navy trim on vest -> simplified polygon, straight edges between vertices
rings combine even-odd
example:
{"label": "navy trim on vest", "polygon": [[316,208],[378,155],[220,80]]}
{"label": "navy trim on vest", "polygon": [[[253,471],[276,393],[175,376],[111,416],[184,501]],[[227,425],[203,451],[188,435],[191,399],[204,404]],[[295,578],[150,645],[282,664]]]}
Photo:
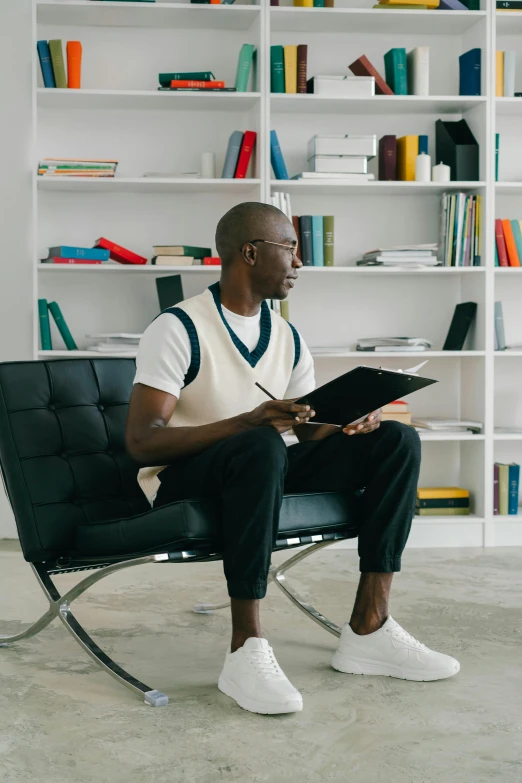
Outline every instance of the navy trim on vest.
{"label": "navy trim on vest", "polygon": [[257,346],[252,353],[248,349],[231,328],[224,316],[220,299],[220,284],[217,282],[209,286],[209,287],[222,320],[235,346],[248,363],[253,367],[255,367],[266,351],[269,345],[271,334],[271,317],[269,308],[265,300],[261,303],[260,336]]}
{"label": "navy trim on vest", "polygon": [[200,367],[201,355],[199,341],[195,325],[190,317],[182,308],[172,307],[165,310],[160,314],[166,313],[170,313],[179,318],[186,329],[189,338],[191,350],[191,359],[189,367],[185,376],[183,388],[185,388],[197,377]]}
{"label": "navy trim on vest", "polygon": [[292,332],[294,341],[294,358],[293,368],[294,370],[300,360],[301,350],[301,343],[299,335],[297,331],[293,325],[289,322],[287,322]]}

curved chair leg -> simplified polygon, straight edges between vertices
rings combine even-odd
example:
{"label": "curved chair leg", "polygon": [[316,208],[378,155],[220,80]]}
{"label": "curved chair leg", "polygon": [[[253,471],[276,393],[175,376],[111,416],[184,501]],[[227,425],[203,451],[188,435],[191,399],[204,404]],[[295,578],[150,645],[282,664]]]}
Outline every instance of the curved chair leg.
{"label": "curved chair leg", "polygon": [[299,562],[323,548],[335,542],[333,541],[322,541],[309,546],[278,566],[272,566],[269,573],[269,577],[295,605],[309,617],[326,630],[339,638],[341,632],[341,628],[327,618],[301,597],[288,583],[286,579],[285,573]]}
{"label": "curved chair leg", "polygon": [[23,631],[15,635],[11,636],[0,635],[0,647],[8,646],[11,643],[19,641],[26,638],[29,638],[37,634],[53,621],[56,615],[55,611],[53,609],[49,609],[33,624]]}

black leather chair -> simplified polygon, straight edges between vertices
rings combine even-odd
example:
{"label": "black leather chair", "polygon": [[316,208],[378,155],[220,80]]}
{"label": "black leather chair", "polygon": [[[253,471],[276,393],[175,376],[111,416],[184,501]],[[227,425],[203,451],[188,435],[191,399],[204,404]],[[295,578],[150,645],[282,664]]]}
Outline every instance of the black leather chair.
{"label": "black leather chair", "polygon": [[[166,695],[137,680],[122,669],[99,648],[71,613],[71,603],[94,583],[117,570],[145,563],[182,563],[220,559],[221,544],[219,503],[193,499],[151,510],[136,481],[138,467],[125,451],[124,434],[128,403],[135,370],[134,359],[97,359],[0,363],[0,465],[7,494],[14,513],[23,552],[49,602],[49,608],[39,620],[18,635],[1,637],[0,647],[34,635],[58,617],[72,635],[98,665],[153,706],[163,706],[169,701]],[[284,496],[277,550],[311,544],[279,567],[270,569],[270,579],[300,608],[332,634],[339,635],[340,629],[299,597],[286,581],[285,572],[309,554],[337,540],[357,537],[358,497],[331,493]],[[61,595],[51,577],[75,571],[92,571],[72,589]],[[205,612],[221,606],[199,605],[194,609]]]}

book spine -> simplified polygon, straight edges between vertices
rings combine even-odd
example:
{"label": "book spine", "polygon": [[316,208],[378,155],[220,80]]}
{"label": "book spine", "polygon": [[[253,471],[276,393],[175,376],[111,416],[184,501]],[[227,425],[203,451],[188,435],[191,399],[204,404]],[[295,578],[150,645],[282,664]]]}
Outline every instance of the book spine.
{"label": "book spine", "polygon": [[417,508],[469,508],[470,504],[469,496],[466,498],[454,498],[432,499],[417,499]]}
{"label": "book spine", "polygon": [[518,220],[511,220],[510,223],[511,223],[512,231],[516,247],[519,260],[522,259],[522,234],[520,230],[520,226]]}
{"label": "book spine", "polygon": [[216,257],[207,256],[202,259],[202,265],[207,266],[219,266],[221,265],[221,261],[220,257]]}
{"label": "book spine", "polygon": [[299,217],[294,215],[292,217],[292,222],[296,236],[298,244],[297,249],[297,258],[302,261],[302,244],[301,240],[300,231]]}
{"label": "book spine", "polygon": [[49,40],[49,46],[55,82],[57,88],[67,88],[67,81],[65,73],[65,67],[63,55],[62,43],[61,39]]}
{"label": "book spine", "polygon": [[88,260],[86,259],[105,261],[109,260],[109,251],[106,249],[90,248],[86,248],[67,246],[59,246],[49,248],[49,257],[56,257]]}
{"label": "book spine", "polygon": [[312,216],[312,250],[313,266],[324,266],[324,247],[323,224],[323,216]]}
{"label": "book spine", "polygon": [[497,50],[496,53],[496,66],[495,75],[496,93],[496,97],[503,97],[504,91],[504,52]]}
{"label": "book spine", "polygon": [[499,464],[499,515],[507,515],[509,506],[508,504],[509,486],[509,466],[505,464]]}
{"label": "book spine", "polygon": [[240,51],[236,76],[235,87],[238,92],[247,92],[254,52],[255,48],[253,44],[243,44],[243,45]]}
{"label": "book spine", "polygon": [[334,216],[323,216],[323,223],[324,247],[324,266],[334,266]]}
{"label": "book spine", "polygon": [[278,45],[270,46],[271,76],[271,93],[284,93],[285,91],[284,51],[282,46]]}
{"label": "book spine", "polygon": [[270,135],[271,164],[275,175],[276,179],[281,180],[288,180],[289,178],[288,172],[286,166],[278,139],[277,134],[275,130],[271,130]]}
{"label": "book spine", "polygon": [[56,302],[49,302],[48,308],[53,317],[57,327],[68,350],[77,350],[77,346],[72,336],[65,320],[59,306]]}
{"label": "book spine", "polygon": [[519,259],[513,234],[511,222],[505,218],[502,222],[502,226],[509,264],[511,267],[520,267],[520,259]]}
{"label": "book spine", "polygon": [[82,54],[82,44],[78,41],[68,41],[66,46],[67,60],[67,74],[68,78],[67,87],[73,89],[81,89],[81,76]]}
{"label": "book spine", "polygon": [[429,155],[429,139],[428,135],[418,135],[418,154],[424,154]]}
{"label": "book spine", "polygon": [[106,263],[105,261],[90,259],[69,258],[55,257],[50,257],[50,258],[42,260],[41,263],[63,264],[96,265]]}
{"label": "book spine", "polygon": [[465,498],[469,498],[470,496],[469,490],[456,487],[441,487],[439,488],[436,487],[432,488],[419,488],[417,491],[417,499],[430,499]]}
{"label": "book spine", "polygon": [[287,321],[289,321],[289,304],[288,300],[282,300],[280,303],[280,307],[281,311],[280,313],[282,318]]}
{"label": "book spine", "polygon": [[245,131],[236,169],[234,176],[234,178],[245,178],[247,173],[248,168],[256,140],[256,132],[248,130]]}
{"label": "book spine", "polygon": [[285,81],[285,92],[288,94],[295,94],[297,91],[297,46],[284,46],[284,59]]}
{"label": "book spine", "polygon": [[279,6],[279,0],[270,0],[270,5],[273,6]]}
{"label": "book spine", "polygon": [[499,181],[499,162],[500,140],[500,135],[498,132],[495,136],[495,181]]}
{"label": "book spine", "polygon": [[512,50],[504,51],[504,97],[514,97],[515,91],[515,76],[516,56],[516,52]]}
{"label": "book spine", "polygon": [[40,328],[41,346],[42,350],[52,350],[52,343],[48,310],[48,306],[47,299],[38,299],[39,324]]}
{"label": "book spine", "polygon": [[370,62],[367,57],[363,55],[355,61],[349,66],[350,70],[357,76],[373,76],[375,79],[375,88],[376,94],[383,95],[394,95],[393,91]]}
{"label": "book spine", "polygon": [[325,4],[324,1],[325,0],[313,0],[313,7],[316,7],[323,8]]}
{"label": "book spine", "polygon": [[462,508],[457,507],[449,508],[442,507],[436,508],[420,508],[416,507],[416,514],[422,516],[462,516],[469,515],[470,511],[470,507]]}
{"label": "book spine", "polygon": [[221,178],[234,178],[235,173],[244,135],[242,131],[235,131],[230,135]]}
{"label": "book spine", "polygon": [[519,489],[520,465],[516,464],[509,464],[508,481],[508,515],[518,515],[519,499]]}
{"label": "book spine", "polygon": [[189,80],[212,81],[215,75],[211,72],[181,72],[179,73],[159,73],[158,78],[159,84],[164,87],[169,87],[173,80]]}
{"label": "book spine", "polygon": [[498,463],[495,463],[494,466],[493,495],[493,515],[499,515],[499,467]]}
{"label": "book spine", "polygon": [[300,232],[302,244],[302,261],[304,266],[313,266],[312,233],[312,216],[306,215],[299,218],[300,226]]}
{"label": "book spine", "polygon": [[105,238],[100,238],[96,243],[96,247],[101,247],[109,250],[110,258],[124,264],[130,264],[141,265],[146,264],[147,260],[146,258],[134,253],[131,251],[116,244]]}
{"label": "book spine", "polygon": [[397,143],[396,136],[390,135],[384,135],[379,142],[379,180],[384,181],[395,181],[397,177],[396,166],[397,168]]}
{"label": "book spine", "polygon": [[481,231],[482,203],[482,195],[476,195],[476,206],[475,229],[475,238],[474,251],[475,255],[474,260],[474,266],[481,266],[481,249],[480,247]]}
{"label": "book spine", "polygon": [[459,95],[465,95],[476,96],[481,95],[481,48],[475,48],[459,56]]}
{"label": "book spine", "polygon": [[423,96],[429,96],[429,47],[425,46],[420,46],[412,50],[407,56],[408,93],[412,95]]}
{"label": "book spine", "polygon": [[415,165],[418,152],[418,136],[405,136],[397,139],[397,175],[399,180],[404,181],[415,181]]}
{"label": "book spine", "polygon": [[190,80],[172,80],[170,84],[170,88],[188,88],[192,89],[195,88],[202,89],[221,88],[221,89],[225,87],[225,81],[212,81]]}
{"label": "book spine", "polygon": [[393,91],[395,95],[408,95],[407,67],[406,52],[405,48],[393,48],[384,55],[386,81]]}
{"label": "book spine", "polygon": [[505,267],[509,266],[502,221],[501,219],[495,219],[495,230],[496,244],[498,253],[499,263],[500,266]]}
{"label": "book spine", "polygon": [[47,88],[55,88],[56,86],[51,60],[50,50],[47,40],[42,40],[37,42],[37,49],[44,85]]}
{"label": "book spine", "polygon": [[[307,92],[307,53],[308,45],[297,45],[297,93],[304,94]],[[314,1],[314,7],[324,7],[322,6],[316,6],[315,0]]]}
{"label": "book spine", "polygon": [[497,300],[494,304],[495,332],[497,345],[497,350],[505,350],[507,346],[506,345],[504,325],[502,302]]}

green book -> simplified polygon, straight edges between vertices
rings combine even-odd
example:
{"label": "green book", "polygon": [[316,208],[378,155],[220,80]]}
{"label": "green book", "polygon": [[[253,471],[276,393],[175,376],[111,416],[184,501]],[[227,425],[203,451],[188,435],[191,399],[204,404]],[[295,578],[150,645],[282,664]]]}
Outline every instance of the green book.
{"label": "green book", "polygon": [[47,300],[45,299],[38,299],[38,305],[39,319],[41,342],[41,346],[42,350],[52,350],[52,344]]}
{"label": "green book", "polygon": [[313,0],[313,7],[325,7],[325,5],[324,0]]}
{"label": "green book", "polygon": [[284,47],[281,45],[275,45],[270,47],[271,79],[271,93],[285,93],[285,81],[284,58]]}
{"label": "green book", "polygon": [[468,10],[473,11],[479,11],[481,10],[480,5],[480,0],[461,0]]}
{"label": "green book", "polygon": [[164,87],[170,87],[172,80],[186,80],[209,81],[215,80],[215,75],[209,71],[207,72],[173,72],[159,73],[158,78],[160,85]]}
{"label": "green book", "polygon": [[324,254],[324,266],[334,266],[334,216],[324,216],[323,219]]}
{"label": "green book", "polygon": [[55,301],[48,304],[48,308],[54,319],[57,327],[68,350],[78,350],[77,346],[72,336],[58,304]]}
{"label": "green book", "polygon": [[66,76],[62,45],[62,39],[55,39],[53,40],[49,40],[49,46],[53,71],[57,88],[67,88],[67,80]]}
{"label": "green book", "polygon": [[511,224],[518,255],[522,263],[522,234],[519,222],[518,220],[510,220]]}
{"label": "green book", "polygon": [[236,76],[235,87],[238,92],[246,92],[248,87],[249,79],[255,50],[255,46],[252,44],[243,44],[243,45],[240,51]]}
{"label": "green book", "polygon": [[395,95],[408,95],[407,63],[406,48],[393,48],[384,55],[385,73],[386,82]]}
{"label": "green book", "polygon": [[155,256],[160,255],[169,255],[177,257],[182,256],[192,257],[196,259],[201,259],[212,256],[211,248],[194,246],[180,246],[182,245],[174,246],[163,245],[159,246],[153,246]]}

